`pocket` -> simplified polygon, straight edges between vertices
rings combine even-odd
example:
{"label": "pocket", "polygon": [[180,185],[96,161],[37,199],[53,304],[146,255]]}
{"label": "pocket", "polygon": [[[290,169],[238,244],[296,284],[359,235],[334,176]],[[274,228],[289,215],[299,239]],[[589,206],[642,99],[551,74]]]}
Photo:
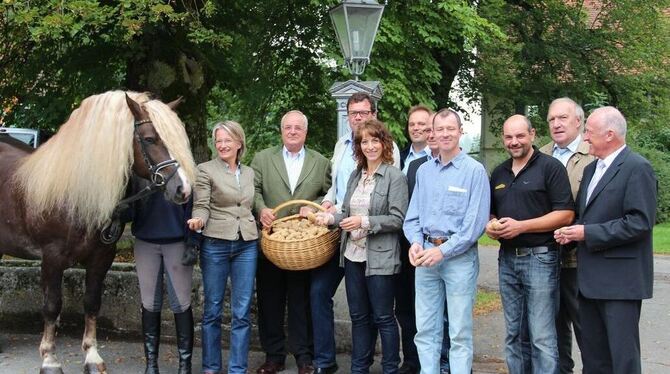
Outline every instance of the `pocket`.
{"label": "pocket", "polygon": [[467,192],[446,191],[443,196],[442,206],[446,214],[458,213],[464,213],[467,205]]}
{"label": "pocket", "polygon": [[557,264],[559,259],[558,252],[557,250],[552,250],[554,251],[549,251],[544,253],[534,254],[536,253],[530,254],[533,256],[541,263],[549,265],[553,265]]}

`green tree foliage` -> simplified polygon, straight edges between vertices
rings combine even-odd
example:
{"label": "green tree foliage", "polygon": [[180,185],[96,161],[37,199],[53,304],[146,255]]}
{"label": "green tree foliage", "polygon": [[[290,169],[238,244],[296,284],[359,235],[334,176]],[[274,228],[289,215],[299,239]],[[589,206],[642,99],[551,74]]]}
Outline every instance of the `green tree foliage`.
{"label": "green tree foliage", "polygon": [[[657,131],[670,120],[670,20],[667,11],[670,7],[670,0],[636,1],[632,0],[602,1],[601,7],[589,13],[591,1],[537,0],[483,0],[479,6],[480,15],[498,25],[508,36],[507,42],[481,45],[471,63],[476,75],[470,82],[470,92],[478,92],[498,99],[495,111],[508,115],[513,112],[521,112],[528,106],[537,106],[538,119],[544,122],[549,103],[556,97],[570,96],[588,109],[600,104],[610,104],[620,108],[634,128],[640,126]],[[547,126],[539,126],[543,132]]]}

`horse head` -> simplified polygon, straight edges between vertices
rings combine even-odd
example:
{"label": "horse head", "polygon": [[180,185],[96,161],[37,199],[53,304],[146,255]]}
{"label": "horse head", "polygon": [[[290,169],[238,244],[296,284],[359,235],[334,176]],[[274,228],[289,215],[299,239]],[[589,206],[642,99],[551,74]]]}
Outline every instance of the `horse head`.
{"label": "horse head", "polygon": [[[135,174],[143,178],[151,181],[151,187],[164,190],[166,198],[178,204],[184,203],[188,200],[191,193],[191,184],[179,164],[171,155],[154,126],[149,114],[142,105],[133,100],[126,93],[126,101],[134,119],[133,157],[134,161],[132,169]],[[174,110],[181,98],[167,104],[170,109]]]}

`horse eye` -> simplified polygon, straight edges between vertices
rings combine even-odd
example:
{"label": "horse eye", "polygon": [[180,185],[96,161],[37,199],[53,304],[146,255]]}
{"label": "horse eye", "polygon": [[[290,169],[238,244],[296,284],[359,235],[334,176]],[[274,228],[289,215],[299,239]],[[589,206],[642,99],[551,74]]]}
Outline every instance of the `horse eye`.
{"label": "horse eye", "polygon": [[145,139],[144,137],[144,142],[150,144],[155,144],[156,142],[156,138],[152,137],[146,137]]}

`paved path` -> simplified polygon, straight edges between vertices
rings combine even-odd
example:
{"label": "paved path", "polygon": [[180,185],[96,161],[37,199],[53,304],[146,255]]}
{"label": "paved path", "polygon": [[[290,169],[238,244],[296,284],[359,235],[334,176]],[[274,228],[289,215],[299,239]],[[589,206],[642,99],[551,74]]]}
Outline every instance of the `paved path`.
{"label": "paved path", "polygon": [[[670,256],[655,256],[655,280],[654,299],[643,302],[641,322],[643,373],[658,374],[670,372],[670,274]],[[502,313],[499,311],[475,318],[475,373],[506,373],[503,357],[504,326]],[[0,354],[0,374],[9,374],[38,373],[40,362],[37,351],[40,336],[33,334],[8,334],[0,332],[0,343],[5,351]],[[108,366],[110,373],[143,373],[143,356],[141,342],[135,341],[106,340],[100,337],[100,351]],[[83,357],[79,347],[80,339],[67,336],[59,336],[57,342],[58,357],[63,362],[65,373],[74,373],[81,372]],[[481,248],[480,253],[481,264],[479,282],[480,287],[497,291],[497,252],[491,248]],[[163,343],[161,347],[161,357],[160,364],[165,372],[176,372],[176,350],[174,345]],[[258,352],[251,352],[249,369],[254,369],[262,363],[264,355]],[[350,361],[348,354],[342,354],[337,357],[341,368],[338,373],[347,373]],[[194,373],[200,372],[201,351],[198,347],[194,353]],[[297,373],[294,360],[288,359],[286,373]],[[378,357],[370,373],[377,374],[382,373]],[[577,362],[577,372],[581,372],[581,363]],[[575,357],[580,357],[575,347]]]}

